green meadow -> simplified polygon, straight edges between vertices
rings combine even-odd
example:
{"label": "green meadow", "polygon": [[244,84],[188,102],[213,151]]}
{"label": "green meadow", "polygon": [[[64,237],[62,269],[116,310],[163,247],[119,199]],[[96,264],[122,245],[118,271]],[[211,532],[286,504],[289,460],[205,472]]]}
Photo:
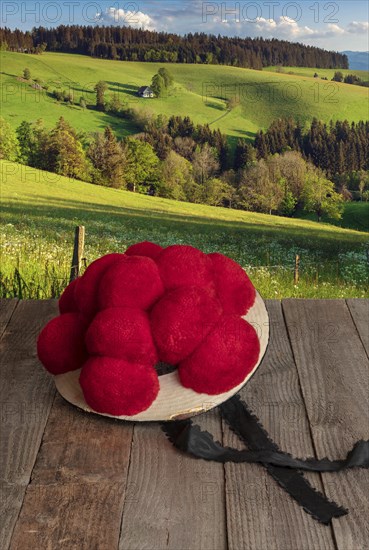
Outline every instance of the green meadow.
{"label": "green meadow", "polygon": [[330,69],[316,68],[303,67],[285,66],[283,67],[271,66],[263,69],[264,71],[280,73],[306,77],[313,77],[316,72],[320,78],[327,77],[330,81],[333,77],[335,72],[337,71],[341,72],[344,76],[351,74],[353,74],[361,78],[362,81],[369,81],[369,71],[348,69]]}
{"label": "green meadow", "polygon": [[[265,298],[305,297],[316,298],[369,297],[367,251],[369,243],[369,233],[306,220],[293,219],[174,201],[95,186],[5,161],[0,161],[2,216],[1,230],[2,250],[0,288],[0,297],[46,298],[58,296],[68,281],[73,246],[74,230],[78,224],[86,227],[86,264],[106,253],[115,251],[124,252],[129,245],[140,240],[151,240],[165,246],[176,243],[191,244],[206,252],[219,251],[235,259],[247,270],[254,283]],[[296,253],[301,257],[300,283],[294,284],[293,269]]]}
{"label": "green meadow", "polygon": [[[288,75],[285,67],[283,74],[266,70],[260,71],[225,66],[173,64],[167,65],[175,79],[173,88],[167,97],[159,99],[142,99],[137,97],[137,89],[141,86],[150,84],[153,76],[163,64],[103,60],[73,54],[47,53],[38,56],[0,51],[1,69],[2,116],[15,128],[24,120],[32,121],[42,117],[47,126],[53,126],[61,115],[76,128],[87,132],[103,130],[104,126],[111,125],[118,135],[123,136],[137,131],[130,121],[119,119],[92,109],[95,100],[94,85],[100,80],[106,81],[109,87],[107,99],[117,93],[120,99],[132,107],[155,114],[190,116],[197,123],[208,123],[228,135],[232,144],[239,137],[252,138],[259,129],[266,129],[275,118],[292,116],[306,124],[315,116],[324,121],[343,119],[357,121],[368,118],[369,88],[328,82],[313,79],[314,69],[296,69],[296,74]],[[60,104],[51,95],[54,89],[72,91],[77,104],[81,96],[85,96],[90,108],[84,110],[77,105]],[[39,79],[48,86],[48,90],[37,90],[21,79],[25,67],[30,68],[32,79]]]}
{"label": "green meadow", "polygon": [[[369,232],[369,202],[350,202],[345,204],[342,219],[336,220],[323,216],[323,221],[332,224],[345,228],[354,229],[360,231]],[[315,220],[314,214],[309,213],[305,213],[299,216],[305,219]]]}

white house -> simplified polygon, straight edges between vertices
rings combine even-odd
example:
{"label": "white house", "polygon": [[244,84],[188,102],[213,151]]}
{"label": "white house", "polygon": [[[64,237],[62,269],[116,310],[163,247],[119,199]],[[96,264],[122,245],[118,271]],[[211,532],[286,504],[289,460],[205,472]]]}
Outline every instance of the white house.
{"label": "white house", "polygon": [[140,97],[147,98],[154,98],[155,95],[151,87],[147,86],[143,86],[138,90],[138,94]]}

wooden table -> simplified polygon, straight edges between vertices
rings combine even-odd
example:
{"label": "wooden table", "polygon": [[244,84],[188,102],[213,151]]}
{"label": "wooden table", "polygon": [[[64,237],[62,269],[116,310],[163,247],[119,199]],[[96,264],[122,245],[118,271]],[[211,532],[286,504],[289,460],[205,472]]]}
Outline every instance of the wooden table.
{"label": "wooden table", "polygon": [[[57,312],[56,301],[1,301],[0,329],[2,353],[1,374],[1,455],[2,483],[0,548],[23,550],[77,550],[192,549],[319,550],[324,549],[363,550],[368,548],[369,486],[368,470],[353,470],[337,474],[306,474],[315,487],[350,510],[349,515],[333,521],[332,527],[323,526],[312,519],[258,465],[210,463],[182,455],[167,441],[159,426],[124,423],[81,412],[64,401],[55,391],[52,379],[37,361],[35,342],[39,329]],[[243,397],[281,448],[297,456],[344,457],[356,440],[369,437],[369,300],[306,301],[286,300],[267,302],[271,323],[271,339],[267,354],[258,372],[242,392]],[[227,445],[238,446],[238,441],[222,422],[216,410],[197,419],[199,423]]]}

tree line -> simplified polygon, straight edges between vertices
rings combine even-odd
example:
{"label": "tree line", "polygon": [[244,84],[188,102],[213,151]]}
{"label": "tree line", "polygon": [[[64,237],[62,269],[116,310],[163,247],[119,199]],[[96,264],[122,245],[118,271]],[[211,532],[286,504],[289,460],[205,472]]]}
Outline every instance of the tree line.
{"label": "tree line", "polygon": [[191,33],[181,36],[171,33],[151,31],[118,26],[98,26],[62,25],[55,28],[37,27],[30,31],[12,30],[7,27],[0,29],[0,48],[12,51],[21,51],[40,54],[47,47],[48,51],[83,54],[106,59],[114,59],[128,61],[217,64],[256,69],[274,65],[322,68],[348,68],[348,59],[346,55],[312,46],[275,39],[227,37],[202,33]]}
{"label": "tree line", "polygon": [[[300,210],[315,212],[319,221],[323,215],[340,218],[343,202],[351,198],[328,178],[324,171],[308,161],[298,151],[289,151],[258,159],[256,149],[250,146],[250,155],[237,170],[221,165],[221,146],[224,140],[218,131],[210,131],[204,127],[195,127],[189,118],[172,117],[168,120],[161,115],[150,121],[142,133],[119,141],[109,126],[103,133],[84,134],[78,132],[61,117],[52,129],[47,129],[41,120],[34,123],[23,121],[15,132],[4,120],[0,120],[0,158],[16,161],[34,167],[99,185],[178,200],[290,216],[294,216]],[[361,183],[362,199],[369,200],[369,178],[364,175]],[[154,135],[163,135],[166,147],[159,150]],[[192,137],[197,136],[197,143]]]}
{"label": "tree line", "polygon": [[342,72],[340,71],[335,71],[332,81],[338,82],[342,82],[348,84],[357,85],[367,87],[369,87],[369,82],[367,81],[363,81],[360,77],[355,74],[348,74],[344,76]]}
{"label": "tree line", "polygon": [[[292,118],[274,120],[267,132],[259,131],[255,139],[254,145],[258,158],[266,158],[277,153],[282,153],[289,149],[300,152],[304,158],[323,170],[329,178],[336,178],[341,175],[359,171],[369,171],[369,121],[350,122],[346,120],[326,123],[314,118],[306,131],[302,124]],[[236,154],[236,162],[238,166],[250,154],[249,145],[245,142],[239,142]]]}

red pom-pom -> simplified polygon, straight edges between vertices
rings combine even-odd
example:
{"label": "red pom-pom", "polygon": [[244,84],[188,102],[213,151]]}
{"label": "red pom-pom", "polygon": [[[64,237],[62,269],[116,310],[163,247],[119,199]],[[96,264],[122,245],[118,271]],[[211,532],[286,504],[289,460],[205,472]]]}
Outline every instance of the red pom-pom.
{"label": "red pom-pom", "polygon": [[184,287],[172,291],[165,295],[154,307],[151,313],[151,327],[160,360],[173,365],[177,364],[190,354],[198,346],[213,327],[222,313],[220,303],[205,289],[194,287]]}
{"label": "red pom-pom", "polygon": [[158,361],[157,353],[153,342],[149,320],[147,314],[142,310],[131,308],[109,308],[98,313],[95,317],[86,334],[86,344],[88,351],[91,355],[108,356],[114,358],[123,359],[129,362],[143,364],[141,365],[155,366]]}
{"label": "red pom-pom", "polygon": [[50,321],[44,328],[39,336],[37,344],[38,357],[48,371],[55,375],[61,374],[81,368],[82,364],[86,361],[87,354],[84,342],[84,338],[86,327],[79,314],[74,313],[66,313]]}
{"label": "red pom-pom", "polygon": [[96,357],[88,360],[83,367],[79,379],[86,401],[91,408],[100,413],[116,416],[131,416],[146,410],[153,402],[159,393],[159,383],[157,374],[154,368],[149,368],[145,365],[133,364],[126,361],[107,357]]}
{"label": "red pom-pom", "polygon": [[161,276],[165,287],[169,290],[187,286],[197,286],[207,288],[215,295],[215,289],[212,274],[212,264],[210,260],[204,253],[197,249],[190,246],[179,245],[175,245],[167,248],[161,253],[157,260]]}
{"label": "red pom-pom", "polygon": [[155,260],[161,253],[163,249],[160,245],[147,241],[135,244],[131,246],[126,250],[125,254],[129,256],[140,256],[149,257]]}
{"label": "red pom-pom", "polygon": [[66,288],[62,294],[59,300],[59,310],[61,314],[73,312],[78,312],[78,306],[75,297],[75,291],[77,286],[79,282],[79,277],[70,283]]}
{"label": "red pom-pom", "polygon": [[97,312],[97,294],[100,281],[106,270],[115,263],[125,257],[123,254],[109,254],[93,262],[87,269],[84,274],[80,279],[75,291],[75,297],[79,310],[87,317],[91,317]]}
{"label": "red pom-pom", "polygon": [[208,255],[212,262],[213,266],[213,272],[217,293],[225,313],[230,314],[246,315],[247,311],[253,306],[256,296],[256,292],[254,287],[248,276],[241,266],[231,259],[219,253],[214,253]]}
{"label": "red pom-pom", "polygon": [[241,383],[252,370],[258,361],[260,350],[260,346],[257,334],[253,327],[243,319],[235,315],[228,315],[223,317],[193,354],[183,361],[179,367],[179,375],[182,385],[197,392],[212,395],[220,394],[228,391]]}
{"label": "red pom-pom", "polygon": [[124,259],[117,262],[107,270],[101,280],[99,291],[99,305],[100,309],[115,307],[134,307],[142,309],[148,309],[160,298],[164,291],[158,268],[154,261],[150,258],[139,256],[124,256]]}

